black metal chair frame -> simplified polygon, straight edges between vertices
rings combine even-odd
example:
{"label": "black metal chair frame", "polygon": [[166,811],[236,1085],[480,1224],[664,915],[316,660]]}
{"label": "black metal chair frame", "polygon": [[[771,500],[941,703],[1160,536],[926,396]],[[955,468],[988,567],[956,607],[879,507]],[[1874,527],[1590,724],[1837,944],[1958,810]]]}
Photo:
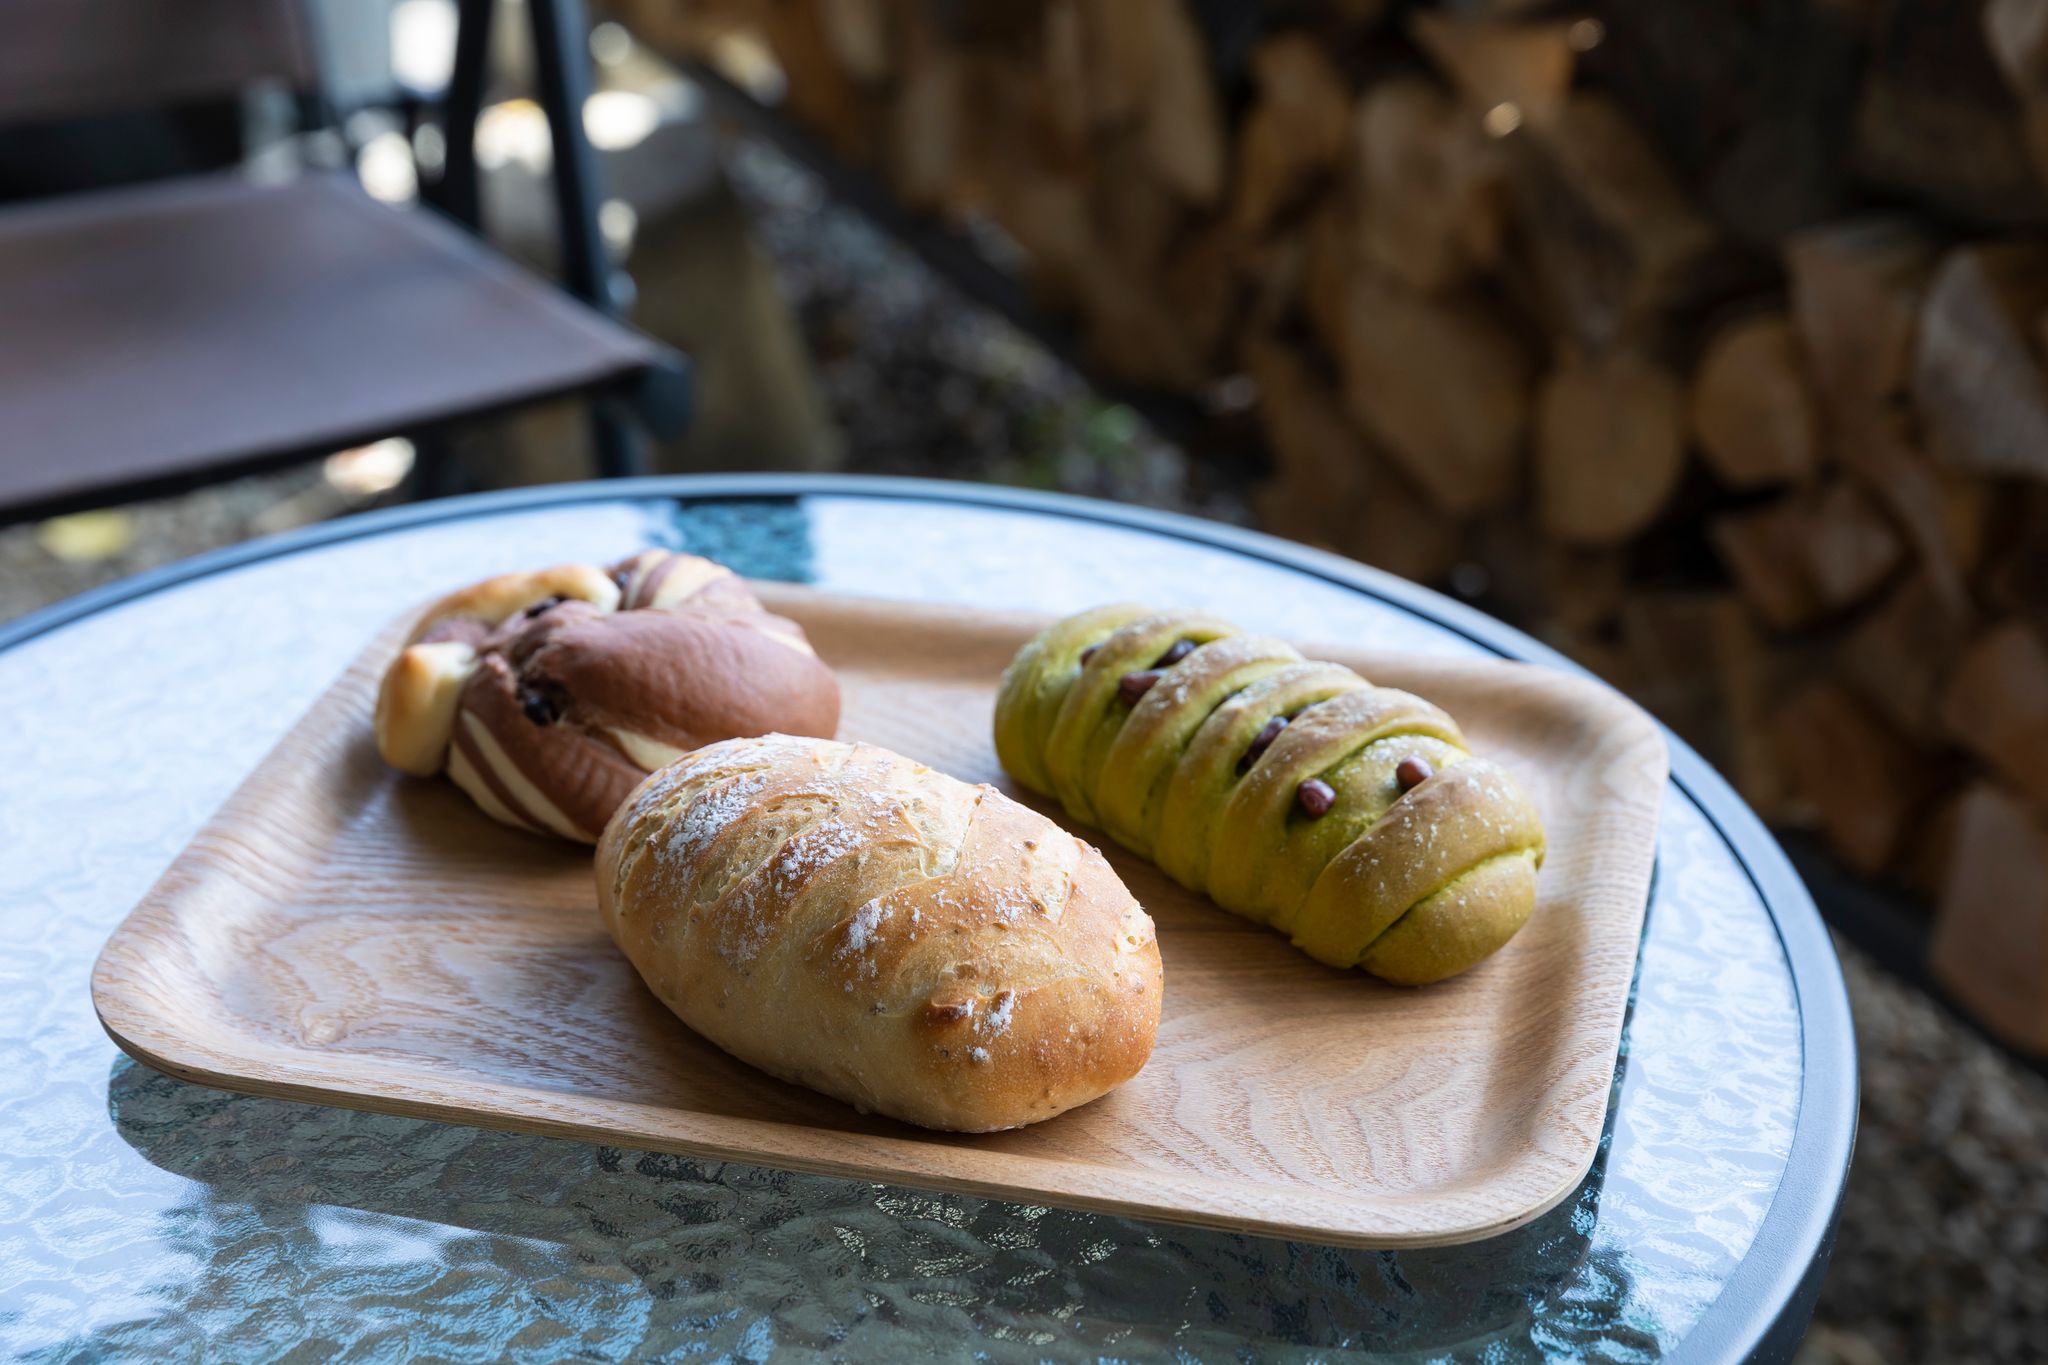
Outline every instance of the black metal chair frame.
{"label": "black metal chair frame", "polygon": [[[586,48],[588,25],[582,0],[528,0],[538,100],[549,123],[553,158],[552,178],[564,289],[593,308],[616,319],[629,292],[614,271],[600,228],[600,169],[582,124],[582,109],[592,90]],[[495,0],[459,0],[455,58],[450,84],[441,105],[445,150],[442,173],[425,197],[427,202],[473,233],[482,233],[474,131],[483,108]],[[689,417],[690,381],[686,362],[679,356],[645,374],[628,400],[641,425],[663,435],[680,430]],[[644,448],[639,436],[604,395],[592,396],[594,457],[601,477],[622,477],[644,472]]]}
{"label": "black metal chair frame", "polygon": [[[552,186],[560,250],[560,286],[581,304],[617,321],[626,310],[632,286],[613,265],[600,228],[601,166],[585,134],[581,110],[593,89],[583,0],[529,0],[536,97],[548,121],[553,154]],[[390,104],[413,122],[423,117],[439,121],[447,150],[442,172],[422,186],[421,205],[482,238],[475,131],[487,91],[493,0],[459,0],[456,59],[449,87],[436,98],[398,92]],[[594,472],[608,479],[644,472],[645,434],[674,435],[687,425],[692,404],[691,370],[684,356],[650,340],[656,359],[638,374],[563,393],[583,398],[590,409]],[[138,498],[174,494],[317,455],[319,449],[281,449],[240,457],[204,470],[150,474],[84,492],[28,500],[0,508],[0,526]],[[456,491],[446,438],[452,424],[515,410],[524,400],[477,409],[391,433],[412,436],[421,454],[409,491],[413,497]],[[343,131],[345,119],[313,72],[310,85],[295,89],[299,129]],[[377,107],[385,102],[373,96],[363,107]]]}

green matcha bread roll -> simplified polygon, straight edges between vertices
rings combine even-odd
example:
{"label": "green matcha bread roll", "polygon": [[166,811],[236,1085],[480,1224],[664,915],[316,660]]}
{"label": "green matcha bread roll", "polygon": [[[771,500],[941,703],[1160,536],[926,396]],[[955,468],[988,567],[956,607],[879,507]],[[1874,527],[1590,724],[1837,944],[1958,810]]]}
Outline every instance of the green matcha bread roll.
{"label": "green matcha bread roll", "polygon": [[1098,608],[1056,622],[1022,648],[1003,676],[995,714],[996,753],[1008,773],[1228,910],[1276,929],[1317,960],[1408,985],[1438,981],[1468,969],[1496,951],[1520,929],[1534,906],[1544,836],[1533,805],[1502,768],[1471,753],[1452,717],[1413,694],[1374,686],[1341,664],[1305,660],[1294,648],[1206,615],[1123,604]]}

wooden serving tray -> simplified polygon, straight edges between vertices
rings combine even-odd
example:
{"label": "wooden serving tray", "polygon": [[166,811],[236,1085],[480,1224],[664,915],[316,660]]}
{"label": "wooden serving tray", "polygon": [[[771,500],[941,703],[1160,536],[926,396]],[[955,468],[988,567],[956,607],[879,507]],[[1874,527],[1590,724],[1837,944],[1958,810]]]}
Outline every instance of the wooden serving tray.
{"label": "wooden serving tray", "polygon": [[[447,782],[403,778],[378,761],[368,723],[376,682],[399,637],[396,627],[370,647],[206,825],[109,941],[93,974],[94,1003],[109,1034],[134,1057],[187,1080],[261,1094],[1330,1243],[1395,1248],[1483,1239],[1536,1217],[1576,1187],[1596,1154],[1644,911],[1667,759],[1659,730],[1633,705],[1593,682],[1517,664],[1426,660],[1335,648],[1313,651],[1439,701],[1529,788],[1548,827],[1549,851],[1533,920],[1497,957],[1450,983],[1408,990],[1318,965],[1274,934],[1222,912],[1098,837],[1158,924],[1167,987],[1156,1051],[1139,1077],[1106,1098],[1029,1129],[974,1137],[927,1133],[769,1078],[703,1042],[657,1003],[601,928],[587,850],[497,826]],[[988,733],[997,676],[1040,619],[835,597],[766,583],[762,598],[803,625],[846,691],[841,736],[884,744],[963,778],[1005,785]]]}

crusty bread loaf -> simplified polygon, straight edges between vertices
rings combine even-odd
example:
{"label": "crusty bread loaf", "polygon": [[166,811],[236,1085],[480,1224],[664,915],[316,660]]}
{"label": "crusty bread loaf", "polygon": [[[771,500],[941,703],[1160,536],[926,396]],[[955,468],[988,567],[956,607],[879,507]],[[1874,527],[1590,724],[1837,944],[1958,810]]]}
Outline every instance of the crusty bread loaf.
{"label": "crusty bread loaf", "polygon": [[1287,934],[1302,951],[1333,966],[1362,968],[1392,982],[1423,985],[1464,971],[1506,944],[1531,914],[1544,842],[1535,809],[1504,770],[1471,754],[1452,717],[1419,697],[1372,685],[1347,667],[1305,660],[1293,648],[1204,615],[1117,604],[1065,618],[1026,643],[1002,678],[995,714],[995,745],[1004,768],[1026,787],[1058,798],[1074,818],[1098,826],[1187,886],[1228,909]]}
{"label": "crusty bread loaf", "polygon": [[581,564],[498,576],[451,594],[427,609],[382,682],[374,718],[380,751],[395,767],[425,777],[444,771],[492,817],[525,828],[591,843],[622,799],[649,771],[706,742],[776,730],[828,736],[837,728],[838,687],[795,623],[766,612],[742,580],[725,567],[701,557],[649,551],[607,569]]}
{"label": "crusty bread loaf", "polygon": [[697,1033],[760,1069],[876,1112],[939,1129],[986,1132],[1039,1121],[1096,1098],[1136,1074],[1152,1050],[1161,1005],[1162,971],[1152,922],[1097,851],[989,786],[971,786],[881,748],[777,735],[715,743],[650,776],[620,808],[598,844],[598,903],[611,934],[657,996]]}

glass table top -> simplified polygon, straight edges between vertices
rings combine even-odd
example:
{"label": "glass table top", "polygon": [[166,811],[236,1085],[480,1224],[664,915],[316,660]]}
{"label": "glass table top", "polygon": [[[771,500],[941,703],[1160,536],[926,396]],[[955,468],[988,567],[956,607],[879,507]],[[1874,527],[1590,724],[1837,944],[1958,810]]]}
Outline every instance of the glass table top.
{"label": "glass table top", "polygon": [[[649,543],[712,554],[748,574],[889,597],[1065,612],[1112,597],[1209,608],[1279,634],[1458,654],[1486,650],[1449,615],[1436,621],[1404,604],[1273,554],[1164,522],[1125,525],[1113,508],[1056,500],[987,506],[897,487],[882,496],[825,481],[803,496],[730,496],[729,480],[682,500],[641,489],[556,502],[481,500],[323,532],[293,549],[133,595],[0,651],[0,690],[16,707],[0,747],[0,1351],[31,1359],[899,1359],[922,1353],[1007,1359],[1318,1358],[1354,1352],[1392,1360],[1651,1359],[1691,1352],[1709,1315],[1757,1308],[1720,1302],[1784,1191],[1804,1093],[1802,1009],[1840,1009],[1838,980],[1803,989],[1755,878],[1710,812],[1678,783],[1667,794],[1652,903],[1600,1160],[1577,1193],[1527,1227],[1473,1246],[1393,1253],[1350,1251],[226,1094],[174,1080],[126,1059],[97,1026],[86,983],[100,943],[213,810],[381,625],[420,600],[493,571],[566,559],[611,560]],[[1831,1201],[1846,1159],[1846,1133],[1820,1176]]]}

